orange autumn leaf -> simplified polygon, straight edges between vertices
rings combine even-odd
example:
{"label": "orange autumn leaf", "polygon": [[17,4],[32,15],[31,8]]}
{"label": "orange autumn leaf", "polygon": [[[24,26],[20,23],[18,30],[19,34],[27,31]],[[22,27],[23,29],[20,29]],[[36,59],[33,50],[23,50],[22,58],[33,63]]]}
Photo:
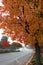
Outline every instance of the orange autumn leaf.
{"label": "orange autumn leaf", "polygon": [[[42,0],[39,0],[38,4],[34,5],[35,3],[34,3],[34,0],[31,1],[31,2],[27,0],[3,0],[3,2],[2,3],[5,5],[0,7],[0,28],[3,28],[4,29],[4,34],[6,34],[12,38],[12,40],[16,40],[17,39],[18,41],[23,42],[26,44],[32,43],[34,45],[35,42],[35,37],[37,37],[38,40],[39,41],[39,44],[40,46],[43,45],[43,18],[42,18],[43,16],[41,17],[43,11],[42,11],[42,8],[43,8],[41,5]],[[8,3],[6,4],[6,3]],[[28,22],[26,23],[26,22]],[[27,33],[27,32],[29,32]],[[28,34],[28,33],[30,33]],[[42,5],[43,5],[43,4]]]}

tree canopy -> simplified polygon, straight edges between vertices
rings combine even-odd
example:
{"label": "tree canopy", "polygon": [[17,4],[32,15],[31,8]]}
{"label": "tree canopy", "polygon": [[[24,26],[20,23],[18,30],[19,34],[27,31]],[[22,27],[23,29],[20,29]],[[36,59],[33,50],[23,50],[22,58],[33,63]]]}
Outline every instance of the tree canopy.
{"label": "tree canopy", "polygon": [[[26,44],[32,43],[34,46],[35,40],[36,37],[39,43],[39,45],[43,45],[43,2],[42,4],[43,1],[41,0],[2,0],[2,2],[4,6],[0,6],[0,28],[3,28],[4,30],[4,34],[6,34],[12,38],[13,40],[17,40]],[[41,5],[42,5],[42,6],[41,7]]]}

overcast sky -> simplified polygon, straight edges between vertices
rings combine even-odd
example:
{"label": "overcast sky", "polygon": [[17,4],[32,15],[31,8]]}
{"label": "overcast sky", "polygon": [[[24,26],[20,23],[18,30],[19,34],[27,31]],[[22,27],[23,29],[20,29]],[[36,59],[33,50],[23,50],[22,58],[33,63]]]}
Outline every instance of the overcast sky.
{"label": "overcast sky", "polygon": [[4,3],[3,5],[2,0],[0,0],[0,6],[4,6]]}

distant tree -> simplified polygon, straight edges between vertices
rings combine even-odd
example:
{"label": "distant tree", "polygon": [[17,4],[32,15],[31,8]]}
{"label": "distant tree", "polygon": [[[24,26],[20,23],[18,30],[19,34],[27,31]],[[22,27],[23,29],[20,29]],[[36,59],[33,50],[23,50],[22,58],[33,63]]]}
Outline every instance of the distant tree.
{"label": "distant tree", "polygon": [[2,36],[1,41],[3,40],[7,40],[8,42],[8,37],[6,36]]}
{"label": "distant tree", "polygon": [[21,48],[23,46],[21,44],[17,42],[13,42],[12,45],[13,46],[16,48]]}

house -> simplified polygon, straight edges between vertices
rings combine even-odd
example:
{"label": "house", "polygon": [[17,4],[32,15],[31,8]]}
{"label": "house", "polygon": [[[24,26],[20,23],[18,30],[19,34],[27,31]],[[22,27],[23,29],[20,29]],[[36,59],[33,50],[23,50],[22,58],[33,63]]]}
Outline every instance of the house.
{"label": "house", "polygon": [[8,41],[8,37],[7,36],[3,36],[1,40],[1,41],[2,48],[6,48],[11,46],[10,45]]}

